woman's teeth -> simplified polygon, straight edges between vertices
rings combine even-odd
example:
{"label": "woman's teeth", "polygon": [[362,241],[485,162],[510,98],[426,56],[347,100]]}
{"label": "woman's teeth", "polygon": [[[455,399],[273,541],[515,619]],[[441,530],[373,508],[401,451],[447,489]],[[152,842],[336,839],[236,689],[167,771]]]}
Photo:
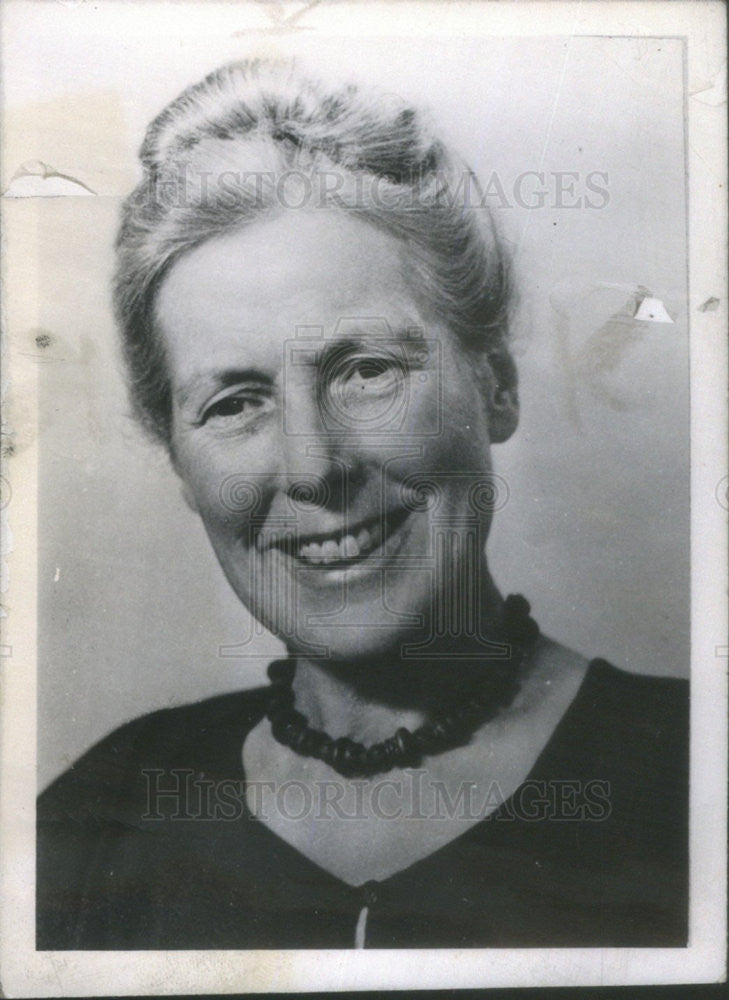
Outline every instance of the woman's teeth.
{"label": "woman's teeth", "polygon": [[328,564],[355,559],[371,550],[378,544],[381,536],[381,529],[379,525],[373,525],[369,530],[363,527],[355,535],[347,534],[338,541],[333,537],[322,542],[311,542],[301,546],[298,553],[298,559],[313,564]]}

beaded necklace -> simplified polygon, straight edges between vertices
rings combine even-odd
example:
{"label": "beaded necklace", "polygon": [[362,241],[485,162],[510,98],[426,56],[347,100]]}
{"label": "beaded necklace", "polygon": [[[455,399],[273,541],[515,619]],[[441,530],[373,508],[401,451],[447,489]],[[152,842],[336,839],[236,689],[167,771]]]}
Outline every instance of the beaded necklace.
{"label": "beaded necklace", "polygon": [[277,741],[302,756],[315,758],[323,761],[344,777],[370,777],[397,767],[418,767],[424,757],[467,744],[476,730],[512,703],[520,687],[519,672],[527,652],[539,637],[539,626],[530,616],[530,605],[522,595],[510,595],[505,599],[501,627],[502,639],[512,647],[505,670],[497,670],[491,664],[477,692],[468,694],[459,705],[435,716],[414,731],[401,727],[388,739],[367,747],[346,737],[335,739],[309,726],[307,718],[295,709],[292,685],[297,663],[292,659],[274,661],[269,665],[268,674],[272,684],[267,716],[271,723],[271,733]]}

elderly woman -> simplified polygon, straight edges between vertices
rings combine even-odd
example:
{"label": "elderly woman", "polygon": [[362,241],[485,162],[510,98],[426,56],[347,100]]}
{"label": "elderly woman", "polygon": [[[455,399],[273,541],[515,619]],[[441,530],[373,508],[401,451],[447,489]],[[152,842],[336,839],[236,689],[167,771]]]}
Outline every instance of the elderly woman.
{"label": "elderly woman", "polygon": [[331,90],[289,64],[244,63],[224,67],[181,95],[150,126],[141,152],[145,177],[126,203],[119,239],[116,301],[136,414],[169,454],[187,503],[199,513],[224,574],[243,605],[287,646],[288,658],[269,666],[270,686],[159,712],[131,722],[104,739],[44,793],[39,804],[38,948],[313,948],[558,945],[678,945],[686,942],[686,697],[682,682],[633,675],[581,656],[541,635],[523,596],[503,597],[489,574],[484,546],[499,493],[490,447],[509,438],[517,424],[516,374],[507,339],[511,299],[508,260],[470,171],[443,145],[420,114],[398,99],[352,86]]}

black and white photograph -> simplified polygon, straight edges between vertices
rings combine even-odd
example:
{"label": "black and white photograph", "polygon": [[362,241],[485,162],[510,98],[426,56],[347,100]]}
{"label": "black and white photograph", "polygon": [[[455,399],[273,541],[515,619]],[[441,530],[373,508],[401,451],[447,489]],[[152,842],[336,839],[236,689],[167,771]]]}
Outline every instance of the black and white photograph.
{"label": "black and white photograph", "polygon": [[3,835],[2,986],[8,996],[84,995],[715,982],[724,978],[726,954],[726,365],[724,8],[719,3],[517,4],[175,3],[15,3],[4,9],[3,218],[6,393],[3,433]]}

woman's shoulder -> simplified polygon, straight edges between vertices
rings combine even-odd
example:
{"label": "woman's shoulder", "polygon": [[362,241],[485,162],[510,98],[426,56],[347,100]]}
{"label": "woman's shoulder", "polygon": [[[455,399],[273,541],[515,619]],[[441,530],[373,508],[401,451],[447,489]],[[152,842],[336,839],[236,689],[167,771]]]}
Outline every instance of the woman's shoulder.
{"label": "woman's shoulder", "polygon": [[629,782],[634,789],[663,787],[675,794],[688,783],[689,715],[689,682],[683,678],[636,673],[618,667],[599,657],[590,661],[580,688],[557,730],[549,748],[550,755],[561,760],[579,760],[584,768],[600,769],[601,774],[617,782]]}
{"label": "woman's shoulder", "polygon": [[539,776],[566,775],[587,779],[596,775],[618,785],[629,783],[634,789],[664,789],[675,795],[688,779],[689,713],[689,682],[674,676],[653,675],[620,668],[601,658],[589,659],[550,639],[542,643],[539,671],[535,671],[533,698],[547,701],[557,699],[558,719],[537,763]]}
{"label": "woman's shoulder", "polygon": [[567,715],[572,725],[584,719],[585,725],[593,726],[597,723],[612,730],[616,726],[663,727],[668,723],[673,727],[682,720],[688,725],[689,681],[683,677],[667,674],[643,673],[636,669],[621,668],[600,657],[591,659],[551,639],[544,641],[543,672],[548,684],[553,684],[556,678],[571,677],[575,695]]}
{"label": "woman's shoulder", "polygon": [[583,705],[586,710],[593,709],[610,718],[621,718],[632,725],[651,726],[662,731],[668,723],[674,728],[679,721],[683,721],[682,729],[688,726],[689,692],[689,681],[682,677],[641,673],[620,668],[601,658],[596,658],[589,662],[583,695]]}
{"label": "woman's shoulder", "polygon": [[265,709],[267,688],[256,688],[220,695],[193,703],[155,710],[123,724],[97,742],[53,782],[39,797],[39,817],[44,820],[59,810],[67,817],[74,804],[82,811],[98,807],[102,799],[120,798],[126,790],[139,784],[140,776],[156,772],[209,771],[217,772],[234,767],[246,732],[260,719]]}

